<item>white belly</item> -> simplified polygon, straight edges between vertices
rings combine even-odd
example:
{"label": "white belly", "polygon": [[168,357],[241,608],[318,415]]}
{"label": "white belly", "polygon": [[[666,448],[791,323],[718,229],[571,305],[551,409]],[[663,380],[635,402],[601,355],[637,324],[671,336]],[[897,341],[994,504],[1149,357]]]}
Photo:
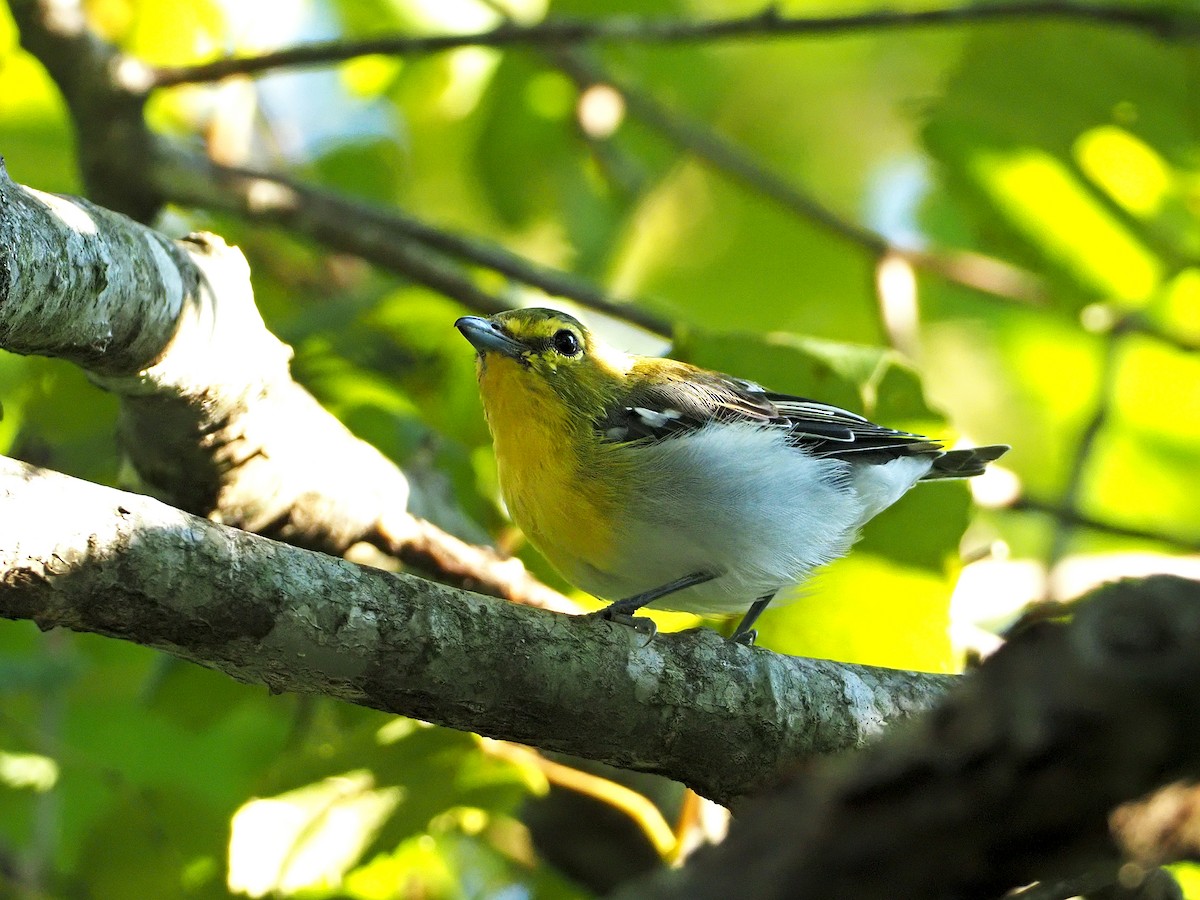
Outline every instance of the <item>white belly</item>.
{"label": "white belly", "polygon": [[712,425],[690,435],[624,451],[644,456],[632,470],[645,475],[630,486],[631,497],[615,557],[623,562],[619,571],[590,570],[575,573],[579,586],[609,601],[636,594],[693,572],[718,572],[716,579],[661,598],[650,606],[707,614],[728,614],[745,610],[754,600],[805,580],[812,570],[846,553],[864,522],[894,502],[930,468],[930,458],[900,458],[882,466],[818,458],[787,444],[783,430],[749,425]]}

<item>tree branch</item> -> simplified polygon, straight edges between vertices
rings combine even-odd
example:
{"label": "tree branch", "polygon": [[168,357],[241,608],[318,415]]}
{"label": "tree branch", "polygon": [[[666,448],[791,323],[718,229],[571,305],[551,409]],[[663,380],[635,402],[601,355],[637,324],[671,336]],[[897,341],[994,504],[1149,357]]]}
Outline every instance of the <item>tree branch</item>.
{"label": "tree branch", "polygon": [[[464,286],[444,277],[432,279],[402,256],[405,238],[496,271],[553,295],[562,296],[665,336],[671,336],[671,323],[640,308],[637,301],[613,299],[585,279],[532,263],[495,245],[439,229],[397,211],[371,207],[276,176],[227,168],[178,152],[154,173],[161,195],[174,201],[208,208],[229,209],[251,219],[263,219],[287,225],[322,242],[414,277],[486,313],[494,312],[499,302],[483,294],[463,275]],[[813,196],[761,164],[751,154],[709,127],[665,107],[649,94],[618,78],[577,54],[558,53],[553,59],[581,88],[604,83],[620,92],[631,114],[681,150],[691,154],[724,175],[777,204],[787,212],[875,256],[896,255],[920,269],[975,290],[1025,302],[1041,302],[1045,288],[1035,275],[1003,261],[973,252],[905,249],[878,233],[836,213]],[[254,202],[253,189],[274,202]]]}
{"label": "tree branch", "polygon": [[1137,528],[1095,518],[1062,503],[1049,502],[1027,495],[1022,495],[1004,508],[1009,510],[1042,513],[1053,517],[1068,526],[1090,529],[1118,536],[1161,543],[1192,553],[1200,553],[1200,540],[1179,535],[1174,535],[1150,529]]}
{"label": "tree branch", "polygon": [[807,778],[799,776],[773,796],[743,810],[721,847],[698,853],[680,877],[653,890],[642,884],[626,895],[640,898],[686,897],[690,900],[744,896],[759,898],[852,897],[868,900],[943,898],[993,898],[1009,888],[1036,880],[1069,877],[1093,868],[1112,872],[1118,859],[1108,820],[1111,809],[1177,779],[1200,776],[1200,583],[1167,576],[1108,585],[1079,601],[1073,623],[1042,623],[1019,634],[958,685],[931,714],[892,732],[866,751]]}
{"label": "tree branch", "polygon": [[[282,544],[201,519],[154,501],[0,458],[0,616],[135,641],[281,691],[313,692],[366,706],[675,778],[725,803],[769,781],[783,769],[813,755],[861,746],[883,728],[930,705],[954,678],[787,657],[734,645],[707,629],[647,639],[631,629],[591,618],[564,616],[463,592],[406,575],[396,575]],[[51,511],[70,509],[69,521]]]}
{"label": "tree branch", "polygon": [[696,21],[626,17],[591,20],[552,19],[528,26],[507,22],[480,33],[390,36],[351,42],[321,42],[258,56],[221,59],[200,65],[171,67],[140,64],[127,70],[128,87],[138,90],[216,80],[233,75],[248,75],[285,67],[321,65],[371,54],[415,56],[470,46],[506,47],[523,46],[555,47],[597,42],[671,44],[848,34],[871,31],[1039,20],[1057,20],[1138,30],[1164,40],[1192,40],[1200,31],[1200,20],[1167,5],[1114,6],[1049,0],[973,5],[910,11],[882,10],[846,15],[793,17],[782,15],[772,3],[757,13],[735,18]]}
{"label": "tree branch", "polygon": [[437,227],[404,212],[359,202],[281,176],[218,165],[198,155],[163,147],[150,174],[159,194],[165,199],[185,205],[232,211],[247,219],[285,226],[335,249],[350,252],[419,281],[487,315],[514,305],[481,290],[459,265],[436,254],[444,254],[493,270],[551,295],[571,299],[587,307],[640,326],[656,334],[670,336],[672,323],[641,308],[632,300],[615,299],[584,278],[534,262],[493,243]]}
{"label": "tree branch", "polygon": [[502,559],[492,550],[471,547],[407,513],[408,481],[398,468],[370,445],[356,438],[289,376],[290,349],[267,330],[255,307],[245,258],[212,235],[174,242],[122,216],[79,199],[48,195],[14,184],[0,168],[0,349],[63,358],[83,367],[94,381],[121,397],[119,439],[143,489],[194,513],[336,555],[364,540],[446,579],[518,601],[570,611],[576,606],[528,575],[519,561]]}
{"label": "tree branch", "polygon": [[663,335],[670,335],[671,323],[623,299],[615,299],[583,277],[535,263],[496,244],[436,227],[402,211],[383,209],[272,174],[221,166],[150,132],[143,117],[144,93],[128,90],[127,81],[140,65],[89,31],[79,3],[17,0],[12,5],[23,45],[45,65],[63,93],[80,136],[80,159],[89,193],[105,205],[146,222],[167,202],[233,212],[248,220],[284,225],[325,245],[360,256],[455,299],[479,313],[490,314],[514,305],[482,289],[457,259],[495,271],[554,296],[561,296]]}
{"label": "tree branch", "polygon": [[1200,861],[1200,785],[1180,783],[1168,786],[1145,800],[1126,804],[1114,810],[1110,818],[1110,825],[1125,855],[1144,866],[1151,867],[1181,860]]}

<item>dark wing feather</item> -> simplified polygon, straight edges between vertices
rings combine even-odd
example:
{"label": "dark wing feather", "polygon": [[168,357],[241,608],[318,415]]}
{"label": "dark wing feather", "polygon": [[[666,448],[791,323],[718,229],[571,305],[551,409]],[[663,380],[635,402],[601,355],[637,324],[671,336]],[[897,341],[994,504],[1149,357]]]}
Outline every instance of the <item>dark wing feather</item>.
{"label": "dark wing feather", "polygon": [[907,455],[937,454],[942,445],[925,437],[880,426],[852,412],[809,399],[767,391],[753,382],[672,362],[672,366],[653,380],[647,379],[595,423],[604,440],[615,442],[658,441],[685,435],[715,421],[752,423],[787,430],[788,441],[818,455],[839,458],[884,459]]}

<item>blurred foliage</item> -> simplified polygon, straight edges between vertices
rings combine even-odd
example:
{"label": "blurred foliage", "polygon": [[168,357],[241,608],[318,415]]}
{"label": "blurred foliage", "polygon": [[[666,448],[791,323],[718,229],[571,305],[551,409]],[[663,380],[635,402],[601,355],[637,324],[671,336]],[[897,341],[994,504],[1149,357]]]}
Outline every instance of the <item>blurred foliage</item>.
{"label": "blurred foliage", "polygon": [[[500,243],[539,262],[576,271],[672,319],[675,355],[854,409],[898,427],[1014,446],[1004,462],[1022,502],[973,515],[966,486],[940,483],[915,492],[870,525],[856,551],[762,617],[760,643],[782,651],[941,671],[958,665],[954,625],[996,615],[995,595],[1012,602],[1013,582],[958,578],[964,559],[996,552],[1041,573],[1041,591],[1064,592],[1059,563],[1105,559],[1108,574],[1189,564],[1200,539],[1200,129],[1195,48],[1112,25],[1041,21],[668,46],[628,43],[554,53],[472,47],[413,59],[378,58],[156,93],[146,114],[161,133],[206,144],[220,160],[279,170]],[[519,817],[522,800],[547,788],[539,772],[489,755],[474,738],[312,698],[281,697],[126,644],[5,623],[0,628],[0,894],[102,898],[285,894],[312,897],[574,897],[588,894],[539,860]],[[507,534],[469,354],[450,324],[464,309],[453,300],[262,226],[200,210],[170,210],[160,225],[171,232],[206,226],[247,252],[266,321],[297,349],[295,374],[350,426],[424,479],[418,511],[474,540]],[[266,5],[217,0],[88,0],[93,27],[146,60],[177,63],[343,36],[478,30],[502,19],[491,0],[284,0]],[[1039,290],[1010,292],[990,269],[991,293],[919,267],[911,334],[889,318],[905,313],[904,285],[879,288],[874,252],[796,213],[783,196],[727,176],[631,102],[607,133],[590,132],[570,60],[603,67],[714,142],[730,141],[764,171],[904,248],[978,252],[1028,270]],[[0,451],[99,481],[115,481],[114,404],[67,365],[0,354]],[[59,97],[0,6],[0,147],[13,178],[46,191],[79,192],[72,133]],[[721,0],[512,2],[508,9],[526,22],[549,16],[661,15],[695,19],[750,13],[759,5]],[[648,352],[665,344],[620,323],[592,318],[614,341]],[[847,12],[873,4],[788,0],[780,14]],[[545,299],[482,271],[480,282],[526,303]],[[566,588],[532,552],[522,552],[537,574]],[[1064,507],[1092,521],[1085,527],[1055,518]],[[1200,3],[1180,0],[1170,7],[1198,16]]]}

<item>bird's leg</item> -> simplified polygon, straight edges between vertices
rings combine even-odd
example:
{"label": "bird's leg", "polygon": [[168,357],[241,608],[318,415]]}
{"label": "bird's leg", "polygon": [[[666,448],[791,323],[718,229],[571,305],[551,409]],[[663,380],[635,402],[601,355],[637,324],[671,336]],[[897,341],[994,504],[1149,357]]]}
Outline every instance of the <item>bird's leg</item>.
{"label": "bird's leg", "polygon": [[732,642],[742,644],[746,646],[753,646],[757,636],[757,630],[752,628],[753,624],[773,599],[774,593],[757,599],[750,607],[729,639]]}
{"label": "bird's leg", "polygon": [[590,614],[591,616],[625,624],[652,637],[657,631],[653,621],[644,617],[637,617],[633,614],[650,603],[662,597],[689,587],[709,581],[716,577],[716,573],[706,572],[693,572],[664,584],[635,595],[614,601],[606,607]]}

